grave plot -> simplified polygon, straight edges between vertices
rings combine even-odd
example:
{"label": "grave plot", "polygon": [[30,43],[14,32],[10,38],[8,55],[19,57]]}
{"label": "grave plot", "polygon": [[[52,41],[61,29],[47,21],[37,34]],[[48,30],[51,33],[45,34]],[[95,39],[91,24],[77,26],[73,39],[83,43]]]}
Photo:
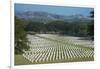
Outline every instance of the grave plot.
{"label": "grave plot", "polygon": [[94,48],[94,42],[91,40],[85,40],[81,37],[77,37],[67,36],[56,35],[52,34],[54,35],[48,34],[36,34],[39,36],[45,37],[51,39],[59,41],[65,43],[73,43],[73,44],[82,46],[87,47]]}
{"label": "grave plot", "polygon": [[[51,63],[62,62],[66,62],[81,61],[90,61],[94,59],[94,53],[93,49],[86,47],[88,48],[84,48],[80,46],[80,47],[74,44],[75,43],[71,44],[73,43],[70,44],[66,42],[70,40],[68,39],[67,41],[67,38],[65,43],[63,43],[58,41],[56,41],[60,39],[58,38],[57,37],[55,41],[54,39],[53,41],[52,38],[55,39],[56,36],[50,35],[52,36],[48,35],[49,36],[51,36],[47,38],[47,33],[45,37],[45,33],[42,37],[37,37],[42,35],[37,34],[39,35],[38,36],[33,35],[28,35],[28,36],[30,43],[30,49],[29,51],[25,51],[25,53],[23,55],[24,57],[34,64],[41,63]],[[63,37],[62,39],[60,38],[62,40],[63,42]],[[49,39],[50,37],[51,39]]]}

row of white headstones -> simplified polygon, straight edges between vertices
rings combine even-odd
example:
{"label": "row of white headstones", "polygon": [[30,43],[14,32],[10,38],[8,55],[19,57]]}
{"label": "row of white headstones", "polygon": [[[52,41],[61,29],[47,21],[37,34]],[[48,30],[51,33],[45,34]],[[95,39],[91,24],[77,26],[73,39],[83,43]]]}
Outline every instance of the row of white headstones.
{"label": "row of white headstones", "polygon": [[[37,37],[39,38],[34,38],[35,36],[34,37],[32,36],[34,39],[30,45],[30,50],[29,51],[25,51],[25,53],[23,55],[25,58],[32,62],[47,62],[62,61],[70,60],[73,59],[71,60],[83,58],[81,59],[85,58],[83,59],[88,58],[94,57],[93,56],[94,54],[92,49],[87,49],[79,47],[73,46],[67,46],[67,44],[62,44],[52,41],[41,38]],[[41,45],[42,41],[44,44]]]}
{"label": "row of white headstones", "polygon": [[73,43],[75,45],[82,45],[86,47],[92,47],[93,49],[94,45],[94,42],[91,40],[80,40],[79,41],[80,37],[76,37],[68,36],[62,36],[54,35],[46,34],[42,35],[41,33],[41,35],[37,34],[39,36],[40,36],[52,39],[66,43],[66,42],[69,43]]}

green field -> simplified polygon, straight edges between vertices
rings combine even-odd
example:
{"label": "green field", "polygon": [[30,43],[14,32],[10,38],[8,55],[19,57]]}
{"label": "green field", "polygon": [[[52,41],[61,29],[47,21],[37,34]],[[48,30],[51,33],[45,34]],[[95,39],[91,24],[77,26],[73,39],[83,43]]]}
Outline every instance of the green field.
{"label": "green field", "polygon": [[15,55],[15,65],[21,65],[32,64],[29,60],[25,59],[22,55]]}

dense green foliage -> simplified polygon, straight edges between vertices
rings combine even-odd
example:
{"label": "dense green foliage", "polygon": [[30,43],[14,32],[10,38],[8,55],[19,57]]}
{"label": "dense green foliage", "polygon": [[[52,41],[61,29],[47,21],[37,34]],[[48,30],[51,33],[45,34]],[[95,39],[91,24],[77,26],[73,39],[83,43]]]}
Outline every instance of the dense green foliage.
{"label": "dense green foliage", "polygon": [[[58,21],[53,21],[48,23],[36,22],[33,21],[32,23],[32,21],[27,24],[25,30],[27,31],[31,31],[37,33],[51,33],[65,35],[71,35],[76,36],[89,37],[91,39],[95,38],[94,37],[94,20],[88,21],[77,21],[68,22],[66,21],[67,22],[63,21],[58,20],[60,21],[56,20]],[[92,11],[91,13],[90,11],[90,16],[88,17],[93,18],[94,16],[94,11]]]}
{"label": "dense green foliage", "polygon": [[45,30],[45,27],[43,23],[37,22],[29,22],[29,24],[27,24],[25,30],[28,31],[40,32]]}
{"label": "dense green foliage", "polygon": [[[90,35],[93,41],[94,39],[94,20],[92,20],[90,24],[89,23],[88,27],[89,37]],[[90,13],[90,17],[93,18],[94,18],[94,11],[91,11]]]}
{"label": "dense green foliage", "polygon": [[22,54],[23,52],[23,50],[28,50],[29,49],[27,37],[26,38],[27,35],[25,31],[24,30],[23,20],[22,22],[19,18],[15,17],[15,54]]}
{"label": "dense green foliage", "polygon": [[89,27],[88,29],[88,24],[90,27],[91,23],[92,22],[81,22],[81,23],[77,21],[78,22],[72,22],[72,23],[61,21],[52,21],[52,22],[44,24],[45,23],[31,22],[28,24],[27,24],[25,29],[27,30],[25,31],[32,31],[36,33],[52,33],[64,35],[68,35],[81,36],[89,36],[89,32],[91,31],[88,31]]}

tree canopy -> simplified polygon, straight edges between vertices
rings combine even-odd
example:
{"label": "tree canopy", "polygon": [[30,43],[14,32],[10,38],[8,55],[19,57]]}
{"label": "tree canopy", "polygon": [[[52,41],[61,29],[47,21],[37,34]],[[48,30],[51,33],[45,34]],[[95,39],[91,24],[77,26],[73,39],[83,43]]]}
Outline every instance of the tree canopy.
{"label": "tree canopy", "polygon": [[15,18],[15,54],[22,54],[24,50],[28,50],[29,49],[28,42],[27,35],[24,29],[24,25],[22,24],[25,22],[20,19],[16,17]]}

